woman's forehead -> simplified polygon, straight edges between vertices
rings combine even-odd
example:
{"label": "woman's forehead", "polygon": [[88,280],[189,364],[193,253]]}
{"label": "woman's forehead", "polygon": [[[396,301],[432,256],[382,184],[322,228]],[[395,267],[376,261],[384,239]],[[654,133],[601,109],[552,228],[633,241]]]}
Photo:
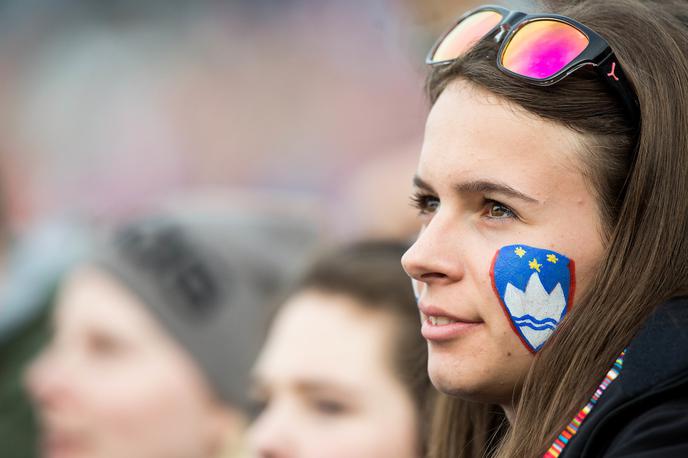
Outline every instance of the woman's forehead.
{"label": "woman's forehead", "polygon": [[84,267],[75,271],[67,280],[58,300],[55,318],[58,328],[65,329],[88,329],[107,331],[124,335],[141,336],[157,336],[159,330],[154,320],[146,310],[142,302],[122,284],[113,277],[97,268]]}
{"label": "woman's forehead", "polygon": [[388,375],[386,363],[388,343],[393,334],[394,321],[380,313],[370,313],[351,299],[341,296],[322,294],[298,295],[287,303],[273,324],[270,335],[256,366],[256,374],[263,379],[328,380],[351,386],[357,386],[361,373]]}
{"label": "woman's forehead", "polygon": [[[481,181],[503,183],[516,188],[519,182],[522,188],[527,181],[537,180],[541,189],[557,183],[573,172],[582,175],[582,158],[579,154],[582,149],[582,137],[568,128],[524,112],[510,103],[466,82],[458,81],[446,87],[431,110],[426,126],[425,138],[418,167],[418,175],[428,183],[451,181],[455,183]],[[538,189],[530,189],[532,194]]]}

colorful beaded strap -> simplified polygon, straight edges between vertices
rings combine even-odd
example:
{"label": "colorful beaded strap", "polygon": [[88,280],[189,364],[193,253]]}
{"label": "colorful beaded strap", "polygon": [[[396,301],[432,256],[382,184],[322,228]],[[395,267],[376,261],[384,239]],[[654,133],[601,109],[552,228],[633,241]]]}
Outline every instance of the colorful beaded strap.
{"label": "colorful beaded strap", "polygon": [[616,360],[613,366],[606,375],[604,379],[597,389],[588,403],[576,416],[560,434],[551,446],[549,450],[544,454],[543,458],[557,458],[568,444],[572,437],[575,436],[582,423],[592,410],[602,395],[608,387],[618,376],[622,368],[626,350],[624,350]]}

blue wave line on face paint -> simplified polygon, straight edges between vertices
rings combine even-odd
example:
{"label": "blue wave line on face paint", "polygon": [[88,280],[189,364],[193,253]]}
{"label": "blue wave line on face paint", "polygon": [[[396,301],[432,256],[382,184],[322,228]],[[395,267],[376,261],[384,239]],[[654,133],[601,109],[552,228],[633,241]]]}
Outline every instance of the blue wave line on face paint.
{"label": "blue wave line on face paint", "polygon": [[548,322],[542,323],[528,319],[529,318],[521,319],[514,318],[513,321],[516,325],[517,324],[529,323],[535,326],[550,326],[555,327],[559,324],[557,323],[552,323]]}
{"label": "blue wave line on face paint", "polygon": [[514,322],[515,321],[526,320],[532,321],[533,323],[540,324],[544,324],[548,323],[556,326],[559,323],[554,319],[552,318],[548,318],[538,319],[529,314],[525,314],[525,315],[518,317],[513,317]]}
{"label": "blue wave line on face paint", "polygon": [[555,326],[549,324],[541,325],[537,325],[526,321],[524,322],[513,322],[519,327],[528,327],[537,331],[551,330],[555,330]]}

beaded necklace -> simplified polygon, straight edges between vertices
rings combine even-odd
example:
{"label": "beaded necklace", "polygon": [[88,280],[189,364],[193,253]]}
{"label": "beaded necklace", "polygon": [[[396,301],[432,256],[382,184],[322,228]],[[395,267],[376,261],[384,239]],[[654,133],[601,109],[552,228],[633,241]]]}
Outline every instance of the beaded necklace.
{"label": "beaded necklace", "polygon": [[616,360],[613,366],[609,371],[595,392],[590,400],[586,405],[560,434],[542,458],[557,458],[568,444],[572,437],[575,436],[583,422],[597,403],[599,399],[608,387],[618,376],[622,368],[626,350],[624,350]]}

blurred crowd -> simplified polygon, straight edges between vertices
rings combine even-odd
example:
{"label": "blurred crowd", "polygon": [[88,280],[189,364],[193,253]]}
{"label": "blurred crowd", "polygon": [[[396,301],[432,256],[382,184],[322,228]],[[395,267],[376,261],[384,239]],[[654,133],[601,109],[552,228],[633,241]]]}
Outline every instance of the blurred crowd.
{"label": "blurred crowd", "polygon": [[0,354],[0,456],[9,458],[52,457],[421,457],[427,449],[427,414],[437,397],[425,374],[426,351],[410,284],[398,261],[419,227],[408,199],[427,106],[423,93],[425,53],[441,30],[476,1],[196,0],[6,0],[0,3]]}

